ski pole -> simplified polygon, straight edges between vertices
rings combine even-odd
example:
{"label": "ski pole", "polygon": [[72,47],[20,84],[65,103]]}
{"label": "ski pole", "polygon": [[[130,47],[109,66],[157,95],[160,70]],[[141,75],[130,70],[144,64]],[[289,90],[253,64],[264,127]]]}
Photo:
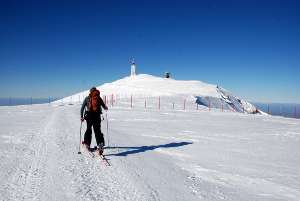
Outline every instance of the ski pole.
{"label": "ski pole", "polygon": [[107,133],[106,131],[108,142],[108,148],[109,146],[109,137],[108,126],[108,122],[107,111],[106,114],[106,123]]}
{"label": "ski pole", "polygon": [[81,132],[82,126],[82,122],[81,120],[80,131],[80,139],[79,143],[78,154],[81,154],[80,148],[81,142]]}

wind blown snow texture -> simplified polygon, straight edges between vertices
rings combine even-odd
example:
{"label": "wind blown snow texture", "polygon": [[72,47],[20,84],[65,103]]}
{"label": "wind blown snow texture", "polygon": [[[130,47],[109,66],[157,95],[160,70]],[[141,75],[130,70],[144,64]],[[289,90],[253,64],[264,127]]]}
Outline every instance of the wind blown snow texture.
{"label": "wind blown snow texture", "polygon": [[[175,201],[191,201],[195,200],[216,201],[222,200],[233,201],[249,200],[262,201],[268,200],[295,201],[300,199],[300,121],[295,119],[258,115],[250,115],[238,113],[210,111],[179,111],[166,108],[162,111],[147,109],[116,107],[109,109],[107,118],[102,124],[102,130],[105,134],[106,141],[110,146],[105,151],[113,166],[107,167],[99,160],[77,154],[78,150],[80,121],[79,116],[80,104],[62,106],[45,104],[44,105],[0,107],[0,190],[1,200],[66,200],[100,200],[109,201],[113,200],[148,201],[154,200]],[[106,130],[107,122],[109,126],[108,134]]]}
{"label": "wind blown snow texture", "polygon": [[[132,95],[136,98],[170,97],[186,99],[207,107],[222,108],[235,111],[235,112],[250,113],[259,113],[255,106],[246,101],[239,98],[233,95],[229,92],[215,85],[209,84],[199,81],[185,81],[163,78],[145,74],[141,74],[134,76],[126,77],[111,83],[107,83],[97,87],[101,92],[101,94],[109,96],[112,94],[117,95],[119,99],[126,99]],[[81,102],[84,97],[88,95],[88,90],[65,98],[61,100],[56,101],[56,103]]]}

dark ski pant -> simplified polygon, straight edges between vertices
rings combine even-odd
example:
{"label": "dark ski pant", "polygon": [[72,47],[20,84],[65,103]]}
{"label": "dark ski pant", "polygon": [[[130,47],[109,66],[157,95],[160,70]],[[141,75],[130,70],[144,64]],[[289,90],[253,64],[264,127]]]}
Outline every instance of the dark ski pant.
{"label": "dark ski pant", "polygon": [[87,124],[87,129],[84,136],[84,143],[90,146],[92,138],[92,127],[93,127],[96,140],[97,145],[101,145],[99,144],[102,143],[104,144],[104,138],[102,133],[101,132],[101,118],[99,113],[89,112],[88,111],[86,118],[85,117]]}

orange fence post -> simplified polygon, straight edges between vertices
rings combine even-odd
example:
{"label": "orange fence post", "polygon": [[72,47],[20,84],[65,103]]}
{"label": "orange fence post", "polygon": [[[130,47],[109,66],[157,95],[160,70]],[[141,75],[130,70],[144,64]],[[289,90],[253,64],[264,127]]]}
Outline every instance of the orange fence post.
{"label": "orange fence post", "polygon": [[159,95],[158,107],[159,111],[160,109],[160,97]]}

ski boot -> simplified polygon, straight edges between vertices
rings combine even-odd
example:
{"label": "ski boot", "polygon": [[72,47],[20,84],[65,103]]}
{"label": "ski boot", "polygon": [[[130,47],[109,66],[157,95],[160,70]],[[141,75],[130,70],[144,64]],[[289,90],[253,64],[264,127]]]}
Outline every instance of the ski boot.
{"label": "ski boot", "polygon": [[90,151],[90,145],[89,145],[83,141],[82,142],[82,147],[86,149],[88,151]]}
{"label": "ski boot", "polygon": [[97,152],[100,156],[103,155],[103,149],[104,145],[105,144],[101,143],[97,146]]}

